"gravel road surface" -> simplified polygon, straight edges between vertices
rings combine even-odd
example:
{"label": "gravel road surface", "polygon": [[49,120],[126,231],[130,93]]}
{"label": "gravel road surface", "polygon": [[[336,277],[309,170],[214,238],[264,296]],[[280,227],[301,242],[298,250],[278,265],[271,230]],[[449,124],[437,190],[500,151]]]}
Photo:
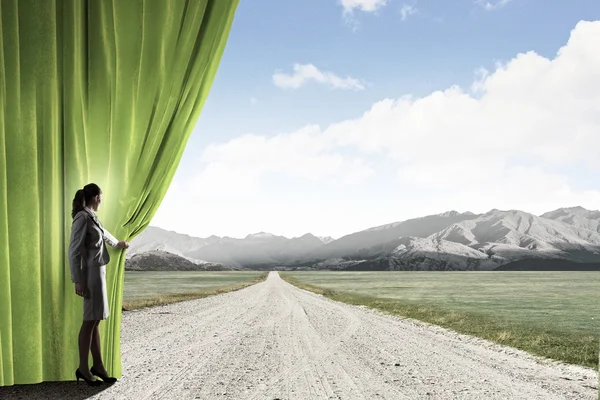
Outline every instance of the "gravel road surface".
{"label": "gravel road surface", "polygon": [[115,384],[99,390],[70,382],[30,385],[25,398],[47,398],[51,392],[62,398],[133,399],[263,399],[267,400],[358,399],[444,399],[478,400],[507,399],[547,400],[558,399],[598,399],[598,373],[591,369],[541,361],[523,352],[419,322],[385,315],[362,307],[346,305],[297,288],[283,281],[276,272],[272,272],[266,281],[236,292],[170,305],[124,313],[122,324],[122,348],[123,378]]}

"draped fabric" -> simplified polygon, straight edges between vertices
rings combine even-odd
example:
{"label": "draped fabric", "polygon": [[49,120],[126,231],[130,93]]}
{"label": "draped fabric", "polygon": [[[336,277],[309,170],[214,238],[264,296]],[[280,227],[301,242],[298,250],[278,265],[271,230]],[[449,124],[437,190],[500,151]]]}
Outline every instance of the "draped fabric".
{"label": "draped fabric", "polygon": [[[71,204],[76,190],[93,181],[103,189],[103,201],[98,214],[105,227],[120,240],[131,240],[149,224],[167,190],[208,93],[222,55],[239,0],[0,0],[0,385],[74,379],[74,372],[78,365],[77,335],[82,321],[82,299],[76,295],[70,279],[67,250],[71,224]],[[111,260],[107,267],[107,284],[111,316],[100,324],[103,357],[108,373],[121,377],[120,332],[125,252],[110,248]]]}

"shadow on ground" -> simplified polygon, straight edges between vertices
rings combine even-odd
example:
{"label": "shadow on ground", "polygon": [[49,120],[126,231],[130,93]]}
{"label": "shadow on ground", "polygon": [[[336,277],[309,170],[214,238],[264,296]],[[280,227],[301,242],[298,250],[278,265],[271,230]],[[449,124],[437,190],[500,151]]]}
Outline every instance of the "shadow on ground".
{"label": "shadow on ground", "polygon": [[20,399],[24,400],[47,399],[82,400],[97,395],[114,384],[106,384],[96,387],[91,387],[81,380],[78,385],[75,381],[62,381],[60,382],[44,382],[36,384],[20,385],[8,386],[0,387],[0,399],[5,400],[13,400]]}

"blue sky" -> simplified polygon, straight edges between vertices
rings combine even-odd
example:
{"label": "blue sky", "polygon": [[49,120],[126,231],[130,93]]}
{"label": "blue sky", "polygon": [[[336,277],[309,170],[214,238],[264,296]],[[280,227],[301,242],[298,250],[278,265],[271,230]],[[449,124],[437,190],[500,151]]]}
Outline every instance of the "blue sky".
{"label": "blue sky", "polygon": [[[176,177],[152,225],[198,236],[222,235],[241,237],[261,230],[293,237],[307,232],[337,236],[376,225],[453,208],[481,213],[493,208],[519,208],[536,214],[556,206],[580,205],[598,208],[600,182],[586,142],[600,125],[586,88],[598,87],[597,58],[586,56],[594,44],[600,48],[600,28],[596,23],[585,27],[565,62],[552,63],[580,21],[600,21],[600,3],[596,0],[570,2],[517,0],[496,2],[460,1],[330,0],[254,0],[240,2],[222,61],[204,110],[190,139]],[[532,136],[510,148],[503,144],[497,121],[506,121],[512,135],[522,128]],[[476,182],[487,178],[499,180],[497,197]],[[181,209],[185,196],[199,209],[193,219]],[[396,100],[411,96],[406,113],[394,105],[379,102]],[[546,144],[535,132],[561,127]],[[507,64],[521,53],[536,52],[512,68]],[[472,143],[481,141],[488,152],[497,149],[492,156],[483,157]],[[524,105],[511,110],[510,90]],[[569,107],[582,101],[586,103],[575,116]],[[537,82],[530,91],[520,92],[524,82]],[[484,77],[480,91],[474,91],[472,85],[480,77]],[[574,129],[579,139],[569,141],[566,131]],[[571,76],[567,64],[576,63],[578,74]],[[513,185],[516,179],[535,183],[536,193],[527,183]],[[446,92],[457,85],[464,97]],[[376,116],[363,116],[378,103]],[[545,121],[541,115],[551,115],[562,120]],[[471,143],[462,155],[461,139]],[[294,78],[294,65],[302,65],[300,74]],[[531,71],[535,78],[523,81],[526,71]],[[496,75],[499,62],[507,71]],[[426,146],[441,144],[419,155]],[[549,73],[544,60],[552,64]],[[571,100],[561,103],[560,96]],[[527,108],[527,116],[518,114]]]}

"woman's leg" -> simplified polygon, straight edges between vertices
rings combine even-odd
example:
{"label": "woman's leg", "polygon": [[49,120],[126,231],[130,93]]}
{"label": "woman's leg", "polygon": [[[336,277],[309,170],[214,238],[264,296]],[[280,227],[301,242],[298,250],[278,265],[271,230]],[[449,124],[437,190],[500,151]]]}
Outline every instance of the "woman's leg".
{"label": "woman's leg", "polygon": [[99,326],[100,321],[95,321],[95,324],[93,328],[91,344],[91,350],[93,361],[93,365],[96,370],[101,374],[108,375],[108,373],[105,369],[102,359],[101,352],[101,344],[99,330],[98,326]]}
{"label": "woman's leg", "polygon": [[92,380],[94,379],[89,369],[88,360],[91,345],[92,341],[92,334],[97,321],[83,321],[79,334],[78,342],[79,346],[79,354],[80,358],[79,371],[87,378]]}

